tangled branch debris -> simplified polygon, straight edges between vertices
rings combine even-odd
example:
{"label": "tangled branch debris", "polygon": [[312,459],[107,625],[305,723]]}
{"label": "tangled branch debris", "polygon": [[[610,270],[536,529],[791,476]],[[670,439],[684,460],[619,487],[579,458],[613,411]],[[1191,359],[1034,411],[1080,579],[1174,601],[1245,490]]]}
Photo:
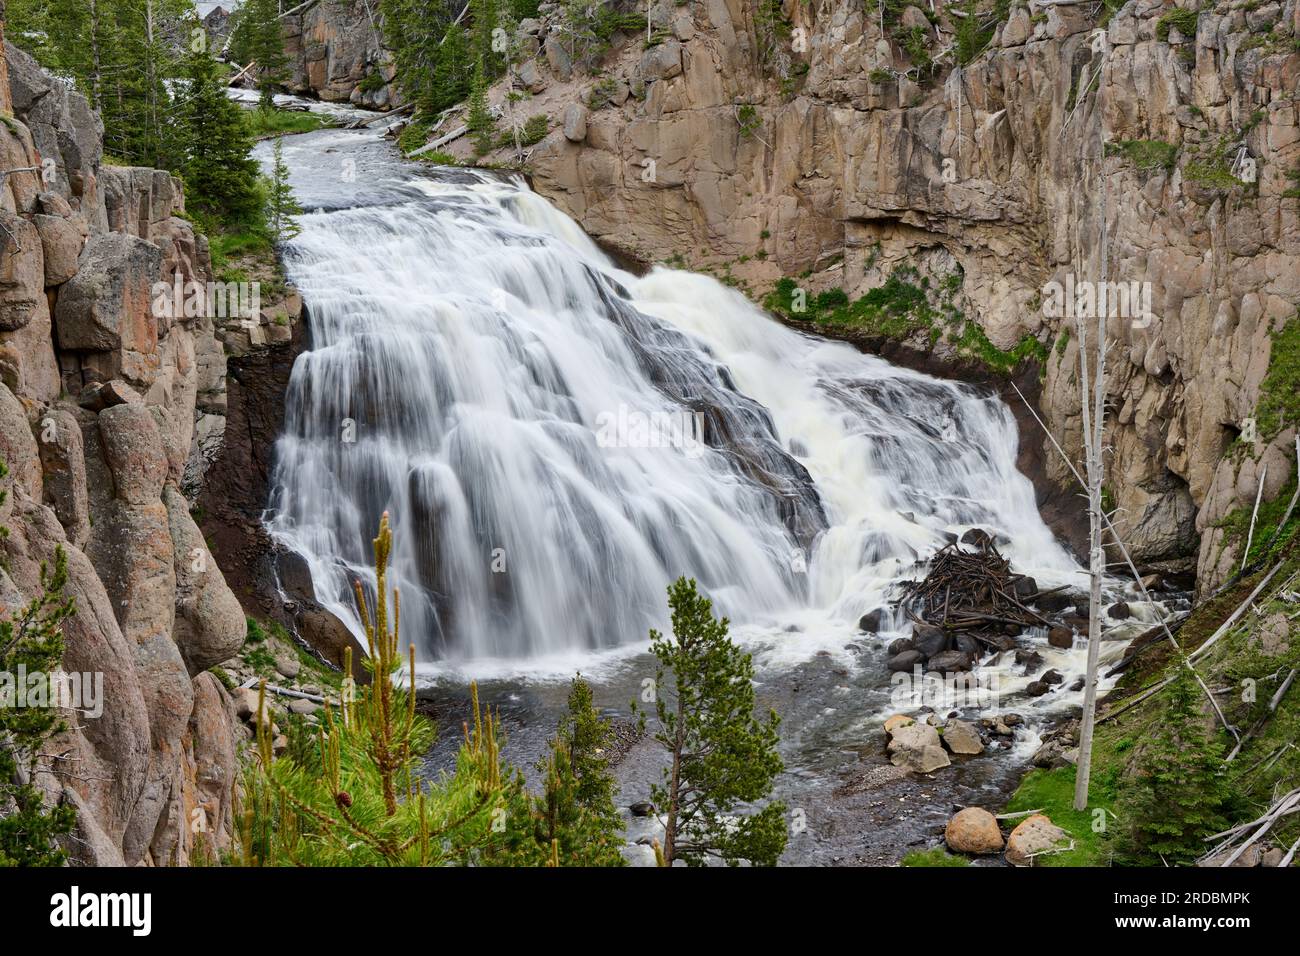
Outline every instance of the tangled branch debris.
{"label": "tangled branch debris", "polygon": [[1026,605],[1048,592],[1039,592],[1033,578],[1012,571],[1009,561],[1001,555],[990,537],[982,534],[974,540],[974,550],[964,550],[957,541],[942,548],[932,558],[929,571],[924,579],[905,583],[898,603],[913,621],[930,624],[952,631],[986,629],[997,625],[1022,627],[1049,626],[1050,622]]}

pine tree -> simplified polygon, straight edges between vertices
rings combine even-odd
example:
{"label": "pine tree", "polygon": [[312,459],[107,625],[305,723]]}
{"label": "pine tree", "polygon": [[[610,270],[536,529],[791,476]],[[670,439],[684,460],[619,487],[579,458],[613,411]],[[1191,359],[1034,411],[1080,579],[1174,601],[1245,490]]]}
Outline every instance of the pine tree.
{"label": "pine tree", "polygon": [[236,13],[231,35],[230,53],[243,66],[251,61],[255,62],[261,106],[271,108],[276,87],[286,79],[289,61],[284,49],[284,41],[277,0],[246,0]]}
{"label": "pine tree", "polygon": [[172,106],[166,83],[178,69],[172,39],[193,12],[187,0],[16,0],[14,6],[22,26],[16,41],[53,71],[72,77],[103,118],[106,150],[120,160],[139,165],[169,167],[175,151],[169,112]]}
{"label": "pine tree", "polygon": [[495,36],[499,25],[498,0],[470,0],[473,35],[471,53],[476,63],[482,66],[485,76],[490,79],[500,74],[504,64],[503,50],[494,48],[501,45],[496,43]]}
{"label": "pine tree", "polygon": [[[337,711],[327,706],[311,759],[302,761],[273,755],[268,718],[259,721],[259,760],[249,769],[241,831],[244,862],[250,865],[356,866],[542,865],[553,855],[533,838],[531,809],[521,775],[501,761],[501,732],[490,711],[480,708],[476,686],[471,685],[472,726],[467,723],[454,772],[426,782],[419,779],[419,761],[435,737],[431,723],[416,711],[415,693],[392,680],[401,665],[398,593],[394,589],[390,607],[386,569],[394,541],[386,512],[374,542],[376,598],[369,603],[359,583],[355,594],[370,656],[365,663],[374,680],[357,694],[347,678]],[[258,714],[265,714],[265,684],[259,695]],[[414,646],[409,647],[409,662],[414,668]],[[344,674],[351,674],[351,661],[345,660]]]}
{"label": "pine tree", "polygon": [[476,64],[468,101],[466,125],[473,136],[475,152],[480,157],[491,151],[493,144],[493,135],[495,120],[491,114],[486,94],[487,84],[484,65],[484,61],[481,57]]}
{"label": "pine tree", "polygon": [[1166,688],[1164,708],[1152,733],[1143,740],[1141,753],[1134,759],[1132,775],[1124,781],[1117,807],[1116,860],[1137,865],[1170,865],[1189,863],[1205,851],[1204,837],[1224,828],[1223,811],[1230,792],[1224,776],[1223,747],[1213,726],[1206,727],[1207,715],[1201,712],[1201,695],[1190,670],[1175,662],[1176,677]]}
{"label": "pine tree", "polygon": [[538,765],[544,776],[544,793],[535,800],[536,838],[545,849],[553,848],[556,865],[597,866],[623,866],[626,862],[621,853],[623,824],[614,803],[615,783],[605,755],[613,736],[608,722],[600,718],[593,705],[591,687],[579,675],[573,680],[568,700],[568,712],[552,742],[550,755]]}
{"label": "pine tree", "polygon": [[183,102],[179,115],[179,133],[185,154],[181,166],[187,192],[187,205],[209,232],[215,227],[253,229],[261,227],[263,200],[259,185],[259,165],[248,155],[254,141],[238,106],[228,98],[215,61],[207,49],[191,52],[185,64]]}
{"label": "pine tree", "polygon": [[273,158],[272,175],[267,193],[267,213],[268,225],[273,241],[280,242],[297,235],[301,229],[293,217],[301,214],[303,210],[295,199],[288,181],[288,169],[283,159],[283,137],[277,137],[273,147]]}
{"label": "pine tree", "polygon": [[[71,831],[76,822],[75,810],[67,805],[45,808],[41,790],[33,783],[42,742],[65,728],[56,706],[18,705],[16,701],[0,700],[0,866],[60,866],[66,857],[55,841]],[[75,612],[74,600],[63,595],[67,580],[66,554],[58,547],[52,571],[43,563],[40,572],[40,593],[25,606],[0,619],[0,675],[42,675],[45,681],[62,667],[63,643],[62,622]],[[46,704],[53,704],[52,687],[46,684]],[[0,480],[7,474],[7,466],[0,460]],[[0,489],[0,506],[8,494]],[[8,532],[0,526],[0,538]]]}
{"label": "pine tree", "polygon": [[[652,787],[652,800],[667,820],[661,861],[670,867],[677,858],[696,866],[713,857],[733,864],[744,859],[756,865],[775,865],[786,845],[785,805],[772,801],[750,816],[734,817],[736,806],[768,798],[783,764],[776,750],[779,716],[772,710],[763,722],[754,716],[753,660],[728,638],[729,620],[713,618],[711,601],[697,593],[695,581],[682,577],[668,587],[673,633],[667,636],[651,630],[652,651],[661,665],[656,677],[655,713],[658,725],[654,738],[669,754],[670,766],[664,770],[663,784]],[[666,692],[665,670],[672,672],[674,691]]]}
{"label": "pine tree", "polygon": [[469,93],[473,75],[468,44],[463,28],[458,24],[453,24],[448,30],[438,49],[429,87],[425,98],[420,104],[422,112],[431,115],[465,100]]}

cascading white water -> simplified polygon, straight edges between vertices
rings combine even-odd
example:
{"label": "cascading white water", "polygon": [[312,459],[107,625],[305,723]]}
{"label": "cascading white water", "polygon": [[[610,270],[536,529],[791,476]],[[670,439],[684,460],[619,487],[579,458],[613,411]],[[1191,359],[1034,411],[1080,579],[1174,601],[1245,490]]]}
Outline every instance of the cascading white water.
{"label": "cascading white water", "polygon": [[312,346],[294,368],[268,523],[277,540],[307,557],[320,599],[355,627],[349,580],[368,575],[370,538],[385,508],[396,525],[392,581],[402,589],[403,628],[425,659],[517,658],[643,642],[649,628],[666,624],[664,585],[681,574],[694,576],[733,620],[775,626],[795,614],[849,622],[880,603],[917,558],[972,525],[1003,533],[1013,561],[1046,581],[1066,583],[1078,569],[1039,519],[1030,483],[1015,470],[1017,431],[1006,407],[976,389],[927,377],[781,327],[735,292],[706,277],[659,268],[640,279],[617,269],[571,221],[521,184],[476,174],[452,172],[369,192],[374,205],[308,215],[287,254],[287,269],[309,308]]}

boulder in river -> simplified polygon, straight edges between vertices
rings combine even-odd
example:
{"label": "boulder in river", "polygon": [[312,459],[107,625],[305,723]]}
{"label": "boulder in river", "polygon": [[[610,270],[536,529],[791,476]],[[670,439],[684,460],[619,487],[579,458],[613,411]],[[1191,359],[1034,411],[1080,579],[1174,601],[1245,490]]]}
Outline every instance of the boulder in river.
{"label": "boulder in river", "polygon": [[1038,586],[1036,581],[1032,576],[1025,575],[1015,580],[1014,591],[1015,595],[1019,600],[1023,601],[1033,596],[1038,590]]}
{"label": "boulder in river", "polygon": [[1058,625],[1050,628],[1048,634],[1048,641],[1051,646],[1062,649],[1069,649],[1073,647],[1074,641],[1074,635],[1072,629]]}
{"label": "boulder in river", "polygon": [[964,755],[975,755],[983,752],[984,746],[980,737],[974,726],[967,722],[959,720],[949,720],[943,728],[942,741],[953,754]]}
{"label": "boulder in river", "polygon": [[1034,606],[1040,611],[1046,613],[1054,613],[1063,611],[1075,603],[1075,597],[1063,591],[1051,591],[1038,594],[1033,601]]}
{"label": "boulder in river", "polygon": [[901,714],[895,714],[886,720],[884,727],[885,732],[890,735],[898,728],[916,722],[913,718],[909,716]]}
{"label": "boulder in river", "polygon": [[923,654],[916,650],[906,650],[890,658],[887,665],[888,671],[905,673],[911,671],[916,666],[924,662],[925,658]]}
{"label": "boulder in river", "polygon": [[896,656],[906,651],[916,650],[911,640],[906,638],[898,638],[891,642],[887,648],[887,652],[890,657]]}
{"label": "boulder in river", "polygon": [[958,650],[950,650],[938,653],[929,658],[926,665],[927,672],[949,673],[970,670],[972,665],[970,655]]}
{"label": "boulder in river", "polygon": [[1129,604],[1121,601],[1110,606],[1107,611],[1107,615],[1110,619],[1117,620],[1125,620],[1131,617],[1132,613]]}
{"label": "boulder in river", "polygon": [[917,622],[914,626],[912,638],[913,646],[926,657],[931,657],[947,649],[949,645],[949,636],[942,628],[932,625]]}
{"label": "boulder in river", "polygon": [[963,544],[970,545],[982,549],[988,549],[993,543],[993,538],[988,531],[978,528],[971,528],[961,536],[960,541]]}
{"label": "boulder in river", "polygon": [[905,767],[918,773],[928,773],[950,765],[950,760],[940,741],[940,737],[936,729],[930,724],[914,723],[898,726],[892,732],[888,746],[891,762],[894,766]]}
{"label": "boulder in river", "polygon": [[1026,649],[1021,649],[1016,651],[1015,658],[1016,663],[1024,667],[1024,673],[1028,676],[1036,673],[1041,670],[1045,663],[1043,658],[1037,651]]}
{"label": "boulder in river", "polygon": [[883,608],[877,608],[861,616],[858,623],[859,630],[870,633],[875,633],[879,631],[883,612]]}
{"label": "boulder in river", "polygon": [[1004,846],[1004,840],[996,819],[993,814],[981,808],[968,807],[961,810],[950,819],[945,829],[945,840],[949,848],[957,852],[973,854],[988,854],[1000,852]]}

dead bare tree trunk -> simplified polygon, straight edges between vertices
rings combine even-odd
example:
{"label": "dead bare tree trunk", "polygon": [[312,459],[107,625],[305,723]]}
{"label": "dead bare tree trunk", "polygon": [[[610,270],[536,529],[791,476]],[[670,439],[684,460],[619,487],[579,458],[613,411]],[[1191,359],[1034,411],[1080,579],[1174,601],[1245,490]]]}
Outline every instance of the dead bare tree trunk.
{"label": "dead bare tree trunk", "polygon": [[1096,329],[1095,379],[1089,392],[1088,363],[1087,316],[1076,316],[1079,338],[1081,403],[1088,486],[1088,504],[1090,531],[1090,584],[1087,658],[1073,809],[1081,811],[1087,808],[1096,707],[1099,657],[1101,638],[1102,579],[1106,565],[1102,544],[1103,528],[1102,498],[1106,377],[1107,323],[1112,304],[1106,300],[1108,244],[1104,140],[1099,129],[1102,153],[1100,169],[1100,229],[1098,282],[1095,300],[1097,314]]}

